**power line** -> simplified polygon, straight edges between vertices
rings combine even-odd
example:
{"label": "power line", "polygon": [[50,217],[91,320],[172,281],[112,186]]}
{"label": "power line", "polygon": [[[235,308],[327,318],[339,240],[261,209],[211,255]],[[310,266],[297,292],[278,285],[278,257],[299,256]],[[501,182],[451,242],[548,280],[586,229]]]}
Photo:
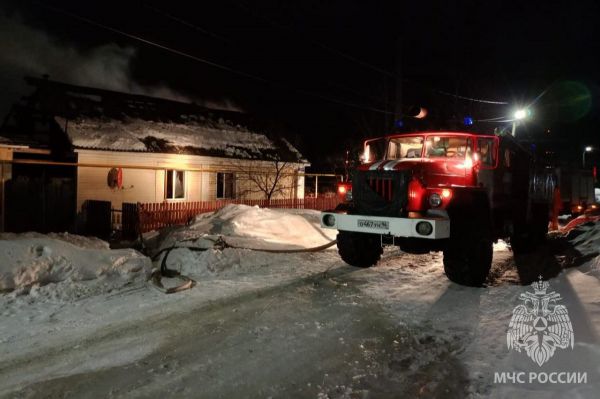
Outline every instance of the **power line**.
{"label": "power line", "polygon": [[[302,38],[314,45],[322,48],[327,51],[331,52],[343,58],[345,58],[358,64],[364,67],[386,75],[390,77],[396,78],[396,75],[384,69],[378,67],[345,53],[340,51],[320,42],[302,35]],[[261,14],[256,13],[256,12],[240,2],[234,0],[234,3],[244,10],[257,18],[264,20],[271,25],[280,29],[289,31],[299,36],[299,33],[288,26],[277,23]]]}
{"label": "power line", "polygon": [[475,122],[482,123],[480,122],[487,123],[506,123],[513,122],[516,120],[514,119],[508,119],[496,120],[483,119],[479,120],[475,120]]}
{"label": "power line", "polygon": [[482,99],[477,99],[464,96],[456,94],[449,93],[438,89],[429,89],[444,95],[454,97],[463,100],[476,102],[489,104],[498,105],[508,105],[508,102]]}
{"label": "power line", "polygon": [[382,99],[382,98],[364,93],[359,90],[356,90],[352,88],[342,85],[329,81],[327,81],[326,84],[334,88],[336,88],[366,99],[377,102],[377,103],[382,104],[386,102]]}
{"label": "power line", "polygon": [[229,67],[192,55],[176,49],[145,39],[140,36],[137,36],[103,24],[99,22],[81,16],[46,4],[36,3],[42,6],[53,10],[54,11],[92,25],[112,32],[126,37],[158,48],[208,65],[226,71],[259,81],[268,83],[267,79],[254,75]]}
{"label": "power line", "polygon": [[[225,42],[230,43],[231,41],[219,35],[205,29],[193,23],[174,15],[159,9],[153,6],[146,3],[141,3],[146,7],[154,11],[155,12],[183,25],[196,30],[204,34]],[[382,100],[375,97],[343,85],[337,84],[331,82],[327,82],[327,84],[338,89],[340,89],[358,96],[361,97],[368,98],[373,101],[382,102]]]}
{"label": "power line", "polygon": [[[510,118],[505,115],[501,116],[475,120],[479,122],[504,123],[513,122],[517,119],[514,118]],[[548,91],[547,87],[531,101],[525,106],[522,108],[528,109],[535,105]]]}
{"label": "power line", "polygon": [[425,88],[426,89],[439,94],[452,97],[462,100],[497,105],[507,105],[509,102],[473,98],[451,93],[428,87],[425,85],[402,77],[385,69],[379,67],[357,58],[353,56],[331,47],[319,41],[309,38],[305,35],[301,35],[295,30],[286,25],[282,25],[260,14],[258,14],[244,4],[234,0],[234,3],[252,15],[265,21],[271,25],[280,29],[286,30],[300,36],[305,40],[312,44],[341,57],[354,62],[362,66],[395,79],[400,79],[404,82],[415,84]]}
{"label": "power line", "polygon": [[134,35],[81,16],[49,5],[35,2],[40,6],[51,9],[56,12],[108,31],[112,32],[157,48],[225,71],[267,84],[272,84],[281,88],[293,90],[301,94],[314,97],[334,103],[360,109],[386,114],[392,114],[391,112],[381,109],[362,105],[345,101],[330,97],[314,92],[302,89],[286,86],[279,83],[273,82],[265,78],[223,65],[167,46],[162,44],[151,41],[140,36]]}
{"label": "power line", "polygon": [[193,29],[198,31],[205,35],[224,42],[230,42],[230,40],[222,36],[208,30],[170,13],[145,2],[141,2],[143,6],[174,21]]}

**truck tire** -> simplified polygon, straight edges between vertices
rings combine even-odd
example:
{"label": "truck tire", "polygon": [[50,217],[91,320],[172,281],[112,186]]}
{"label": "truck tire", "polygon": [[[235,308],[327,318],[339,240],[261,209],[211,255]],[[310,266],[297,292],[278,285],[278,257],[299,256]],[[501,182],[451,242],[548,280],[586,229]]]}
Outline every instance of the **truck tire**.
{"label": "truck tire", "polygon": [[379,260],[383,252],[379,235],[344,231],[339,231],[337,238],[337,243],[338,251],[342,259],[349,265],[364,268],[370,267],[376,264]]}
{"label": "truck tire", "polygon": [[549,215],[550,213],[548,204],[536,204],[532,209],[532,233],[534,245],[538,246],[544,243],[547,237],[548,231],[548,227],[550,219]]}
{"label": "truck tire", "polygon": [[549,217],[548,214],[549,210],[547,204],[536,204],[532,206],[532,213],[530,223],[519,222],[521,223],[515,223],[514,232],[510,237],[510,243],[513,253],[518,254],[523,254],[531,252],[545,241],[548,230]]}
{"label": "truck tire", "polygon": [[530,253],[534,248],[533,239],[526,225],[514,225],[514,232],[509,238],[509,242],[511,250],[515,254],[523,254]]}
{"label": "truck tire", "polygon": [[450,218],[451,233],[443,253],[444,271],[449,280],[462,285],[479,287],[483,285],[489,273],[492,263],[493,249],[492,231],[489,206],[486,195],[467,195],[458,206],[448,210]]}

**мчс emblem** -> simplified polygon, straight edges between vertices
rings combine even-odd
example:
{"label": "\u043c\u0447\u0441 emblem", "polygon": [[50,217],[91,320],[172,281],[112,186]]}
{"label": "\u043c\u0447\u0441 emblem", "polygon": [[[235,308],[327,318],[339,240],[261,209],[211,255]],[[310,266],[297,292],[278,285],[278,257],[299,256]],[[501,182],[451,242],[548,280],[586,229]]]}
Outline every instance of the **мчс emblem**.
{"label": "\u043c\u0447\u0441 emblem", "polygon": [[541,366],[553,356],[556,348],[565,349],[569,347],[574,348],[574,333],[567,309],[564,305],[555,304],[561,299],[561,295],[553,291],[547,294],[549,283],[541,279],[532,284],[534,292],[521,293],[520,298],[523,302],[514,309],[507,333],[507,340],[508,350],[513,349],[520,353],[523,348],[532,360]]}

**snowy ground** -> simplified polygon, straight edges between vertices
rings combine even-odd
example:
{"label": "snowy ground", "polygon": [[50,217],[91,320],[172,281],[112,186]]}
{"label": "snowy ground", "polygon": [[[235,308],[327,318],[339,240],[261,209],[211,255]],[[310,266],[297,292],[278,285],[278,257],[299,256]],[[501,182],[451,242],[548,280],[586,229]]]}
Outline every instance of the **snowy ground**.
{"label": "snowy ground", "polygon": [[[148,266],[134,252],[111,252],[102,243],[69,237],[1,236],[2,262],[9,262],[14,277],[17,255],[5,255],[14,250],[33,271],[41,258],[61,255],[62,263],[49,260],[42,264],[71,265],[71,272],[18,288],[0,296],[0,397],[344,397],[511,397],[515,396],[542,397],[594,397],[600,386],[600,258],[596,258],[600,244],[600,223],[579,227],[570,234],[571,246],[565,239],[553,238],[543,249],[515,258],[503,242],[496,244],[489,287],[480,289],[461,287],[447,281],[443,273],[441,254],[411,255],[388,249],[378,267],[363,270],[344,265],[334,248],[316,253],[281,254],[231,248],[198,252],[176,248],[168,258],[168,265],[199,281],[194,289],[173,295],[162,294],[143,279]],[[214,215],[199,217],[190,227],[167,230],[155,238],[159,248],[180,245],[211,247],[214,239],[222,234],[231,245],[250,248],[307,248],[322,245],[334,236],[319,228],[316,211],[280,211],[232,205]],[[550,281],[551,289],[561,294],[571,319],[575,336],[573,349],[559,349],[548,363],[540,367],[523,354],[507,350],[506,333],[514,308],[521,303],[519,295],[530,289],[520,283],[535,281],[540,273]],[[494,383],[494,372],[587,372],[587,384],[528,384]],[[94,267],[83,279],[73,272],[82,256],[88,256]],[[142,267],[119,268],[119,257],[142,263]],[[17,280],[1,275],[6,289]],[[65,240],[76,246],[71,252],[64,250]]]}

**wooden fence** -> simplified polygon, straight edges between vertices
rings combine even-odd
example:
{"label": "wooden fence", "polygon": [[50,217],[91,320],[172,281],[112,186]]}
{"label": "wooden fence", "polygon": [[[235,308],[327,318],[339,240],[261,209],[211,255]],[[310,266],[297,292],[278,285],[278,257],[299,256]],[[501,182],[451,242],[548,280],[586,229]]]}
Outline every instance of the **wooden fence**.
{"label": "wooden fence", "polygon": [[339,198],[335,197],[327,197],[295,199],[255,200],[222,200],[195,202],[173,202],[153,203],[123,204],[123,233],[130,236],[135,234],[131,229],[137,226],[139,220],[139,229],[141,233],[159,229],[168,226],[186,224],[198,214],[215,211],[229,204],[240,204],[270,208],[312,209],[317,210],[334,209],[339,203]]}

